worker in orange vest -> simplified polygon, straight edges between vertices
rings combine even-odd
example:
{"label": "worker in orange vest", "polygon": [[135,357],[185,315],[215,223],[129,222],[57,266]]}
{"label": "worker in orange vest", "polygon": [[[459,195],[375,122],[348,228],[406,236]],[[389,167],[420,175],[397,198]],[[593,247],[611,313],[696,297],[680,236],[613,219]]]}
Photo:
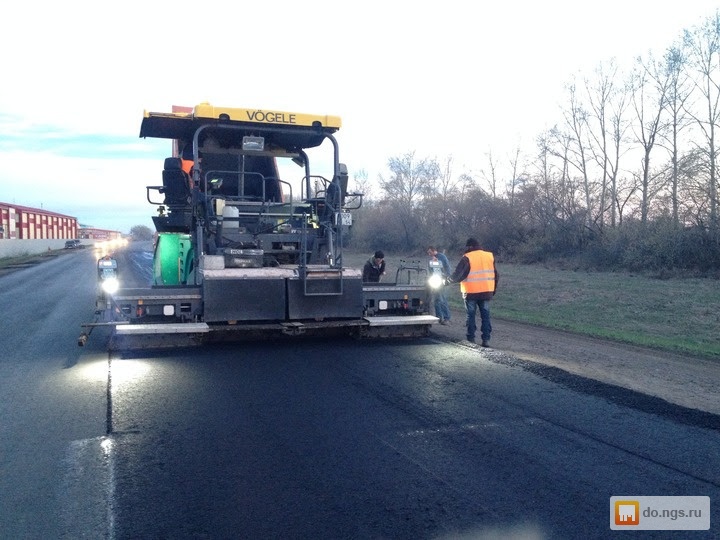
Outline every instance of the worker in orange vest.
{"label": "worker in orange vest", "polygon": [[188,176],[189,187],[192,188],[193,186],[192,169],[194,164],[194,160],[192,143],[185,143],[180,154],[181,162],[181,168]]}
{"label": "worker in orange vest", "polygon": [[467,330],[466,335],[468,341],[474,344],[476,331],[476,312],[480,310],[482,347],[488,347],[492,329],[490,317],[489,302],[495,294],[499,280],[499,274],[496,267],[493,253],[482,250],[478,241],[474,238],[469,238],[466,243],[466,250],[464,255],[460,260],[451,276],[446,279],[448,283],[459,282],[467,313],[466,326]]}

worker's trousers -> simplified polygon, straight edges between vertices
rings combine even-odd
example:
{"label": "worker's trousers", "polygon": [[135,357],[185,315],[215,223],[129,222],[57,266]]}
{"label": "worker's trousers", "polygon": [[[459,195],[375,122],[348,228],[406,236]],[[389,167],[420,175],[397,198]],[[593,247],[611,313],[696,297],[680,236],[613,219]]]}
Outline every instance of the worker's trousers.
{"label": "worker's trousers", "polygon": [[467,331],[467,335],[468,339],[474,340],[477,328],[476,321],[476,313],[479,309],[481,320],[481,324],[480,328],[482,341],[489,341],[492,329],[490,318],[489,300],[474,300],[466,298],[464,299],[467,315],[466,323]]}

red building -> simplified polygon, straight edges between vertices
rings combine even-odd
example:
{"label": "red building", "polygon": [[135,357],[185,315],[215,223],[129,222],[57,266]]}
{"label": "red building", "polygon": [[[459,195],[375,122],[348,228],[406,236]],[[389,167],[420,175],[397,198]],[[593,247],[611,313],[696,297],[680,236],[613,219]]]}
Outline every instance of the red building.
{"label": "red building", "polygon": [[76,239],[78,232],[78,223],[76,218],[42,209],[33,208],[0,202],[0,239]]}
{"label": "red building", "polygon": [[83,227],[79,229],[78,236],[79,239],[112,240],[122,238],[122,233],[118,231],[113,230],[109,230],[83,226]]}

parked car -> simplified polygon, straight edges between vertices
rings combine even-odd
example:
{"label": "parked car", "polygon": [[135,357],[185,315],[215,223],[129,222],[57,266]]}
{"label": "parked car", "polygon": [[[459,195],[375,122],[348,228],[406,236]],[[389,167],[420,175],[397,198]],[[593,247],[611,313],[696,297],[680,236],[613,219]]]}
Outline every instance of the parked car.
{"label": "parked car", "polygon": [[76,240],[69,240],[65,242],[65,249],[73,249],[82,248],[83,246],[80,241],[81,240],[74,239]]}

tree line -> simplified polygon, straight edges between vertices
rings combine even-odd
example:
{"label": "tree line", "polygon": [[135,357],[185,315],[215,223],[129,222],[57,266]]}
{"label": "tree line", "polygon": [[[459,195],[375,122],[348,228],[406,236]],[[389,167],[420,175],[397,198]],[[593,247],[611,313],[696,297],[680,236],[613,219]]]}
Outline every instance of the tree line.
{"label": "tree line", "polygon": [[457,252],[469,235],[476,236],[501,259],[528,263],[564,260],[594,268],[637,270],[679,270],[717,274],[720,270],[720,223],[718,213],[718,153],[720,118],[720,11],[683,33],[659,57],[652,54],[636,58],[631,67],[622,70],[614,59],[600,65],[591,75],[574,77],[568,84],[557,124],[536,136],[533,151],[524,151],[519,147],[502,159],[487,151],[480,172],[454,171],[452,155],[444,159],[416,156],[414,151],[388,160],[386,172],[373,184],[363,169],[353,176],[357,189],[367,193],[348,240],[354,247],[408,252],[421,251],[429,242]]}

